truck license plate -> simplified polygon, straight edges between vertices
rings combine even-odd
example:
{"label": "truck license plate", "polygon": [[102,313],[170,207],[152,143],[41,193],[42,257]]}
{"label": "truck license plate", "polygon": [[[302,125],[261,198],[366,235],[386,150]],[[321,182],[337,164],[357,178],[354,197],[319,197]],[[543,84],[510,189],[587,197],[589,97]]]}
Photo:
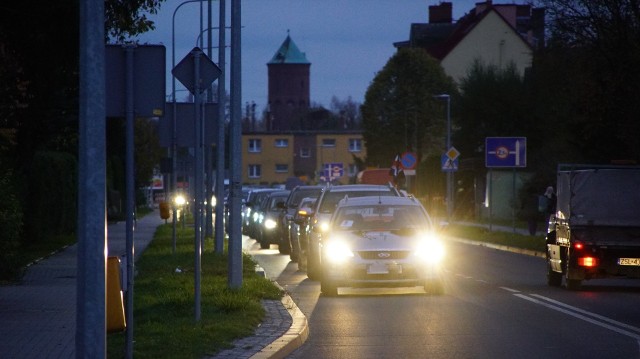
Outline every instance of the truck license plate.
{"label": "truck license plate", "polygon": [[640,258],[620,258],[618,259],[618,263],[619,265],[634,266],[640,266]]}

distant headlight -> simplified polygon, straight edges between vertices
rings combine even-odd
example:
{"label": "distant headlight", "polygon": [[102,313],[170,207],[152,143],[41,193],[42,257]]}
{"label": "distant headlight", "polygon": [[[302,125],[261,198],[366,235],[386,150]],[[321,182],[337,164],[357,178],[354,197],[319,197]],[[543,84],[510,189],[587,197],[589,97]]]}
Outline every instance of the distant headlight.
{"label": "distant headlight", "polygon": [[345,261],[350,257],[354,257],[354,253],[352,252],[347,244],[339,240],[333,240],[327,242],[325,250],[326,259],[334,263],[341,263]]}
{"label": "distant headlight", "polygon": [[174,197],[174,201],[175,205],[179,206],[183,206],[186,202],[186,200],[184,196],[180,194],[179,194]]}
{"label": "distant headlight", "polygon": [[264,223],[266,229],[272,229],[276,227],[277,225],[276,221],[275,221],[271,219],[267,219]]}
{"label": "distant headlight", "polygon": [[327,232],[329,228],[329,222],[321,222],[319,225],[320,231],[323,232]]}
{"label": "distant headlight", "polygon": [[258,212],[254,212],[252,218],[253,216],[253,221],[256,222],[257,222],[259,218],[259,214]]}
{"label": "distant headlight", "polygon": [[432,235],[425,235],[418,244],[416,250],[415,255],[424,260],[425,262],[433,264],[438,263],[444,258],[445,252],[444,247],[440,240]]}

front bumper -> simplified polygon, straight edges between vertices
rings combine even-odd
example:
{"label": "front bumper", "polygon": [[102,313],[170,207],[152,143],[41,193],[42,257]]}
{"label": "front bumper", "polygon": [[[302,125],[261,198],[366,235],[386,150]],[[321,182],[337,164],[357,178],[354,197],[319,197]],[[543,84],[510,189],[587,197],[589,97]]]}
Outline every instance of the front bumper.
{"label": "front bumper", "polygon": [[439,265],[435,264],[428,264],[417,261],[369,260],[362,260],[342,263],[332,263],[329,261],[323,261],[324,271],[324,279],[333,282],[336,286],[343,287],[399,287],[422,286],[428,281],[437,280],[441,279],[442,273]]}

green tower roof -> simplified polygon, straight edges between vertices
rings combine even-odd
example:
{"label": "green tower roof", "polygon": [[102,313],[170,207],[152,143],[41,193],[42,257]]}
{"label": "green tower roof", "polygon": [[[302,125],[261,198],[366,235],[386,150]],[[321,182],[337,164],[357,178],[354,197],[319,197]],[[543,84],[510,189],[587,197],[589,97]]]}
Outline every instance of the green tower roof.
{"label": "green tower roof", "polygon": [[268,64],[311,64],[306,58],[305,53],[301,52],[290,37],[288,34],[287,37],[278,50],[269,62]]}

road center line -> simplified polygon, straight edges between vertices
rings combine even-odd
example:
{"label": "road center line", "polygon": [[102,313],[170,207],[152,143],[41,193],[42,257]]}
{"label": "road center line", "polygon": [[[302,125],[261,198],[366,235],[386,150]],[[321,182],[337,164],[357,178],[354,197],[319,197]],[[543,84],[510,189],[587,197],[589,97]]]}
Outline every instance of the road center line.
{"label": "road center line", "polygon": [[[619,333],[620,334],[633,338],[640,342],[640,335],[606,323],[607,322],[631,328],[635,331],[640,332],[639,328],[634,327],[588,312],[556,301],[550,300],[551,302],[555,302],[559,304],[553,304],[522,294],[513,294],[515,296],[546,307],[569,315],[574,317]],[[586,316],[588,315],[604,320],[605,322]],[[534,294],[533,296],[545,298],[543,300],[550,299],[545,297],[539,296]],[[572,308],[570,310],[564,308]],[[578,313],[584,313],[584,315]]]}
{"label": "road center line", "polygon": [[515,289],[513,289],[506,287],[500,287],[501,289],[506,290],[513,293],[520,293],[520,291]]}
{"label": "road center line", "polygon": [[586,311],[582,309],[575,307],[569,305],[555,300],[553,299],[536,294],[531,294],[531,296],[547,301],[559,306],[567,308],[573,311],[581,313],[614,325],[621,327],[640,333],[640,328],[623,323],[591,312]]}

